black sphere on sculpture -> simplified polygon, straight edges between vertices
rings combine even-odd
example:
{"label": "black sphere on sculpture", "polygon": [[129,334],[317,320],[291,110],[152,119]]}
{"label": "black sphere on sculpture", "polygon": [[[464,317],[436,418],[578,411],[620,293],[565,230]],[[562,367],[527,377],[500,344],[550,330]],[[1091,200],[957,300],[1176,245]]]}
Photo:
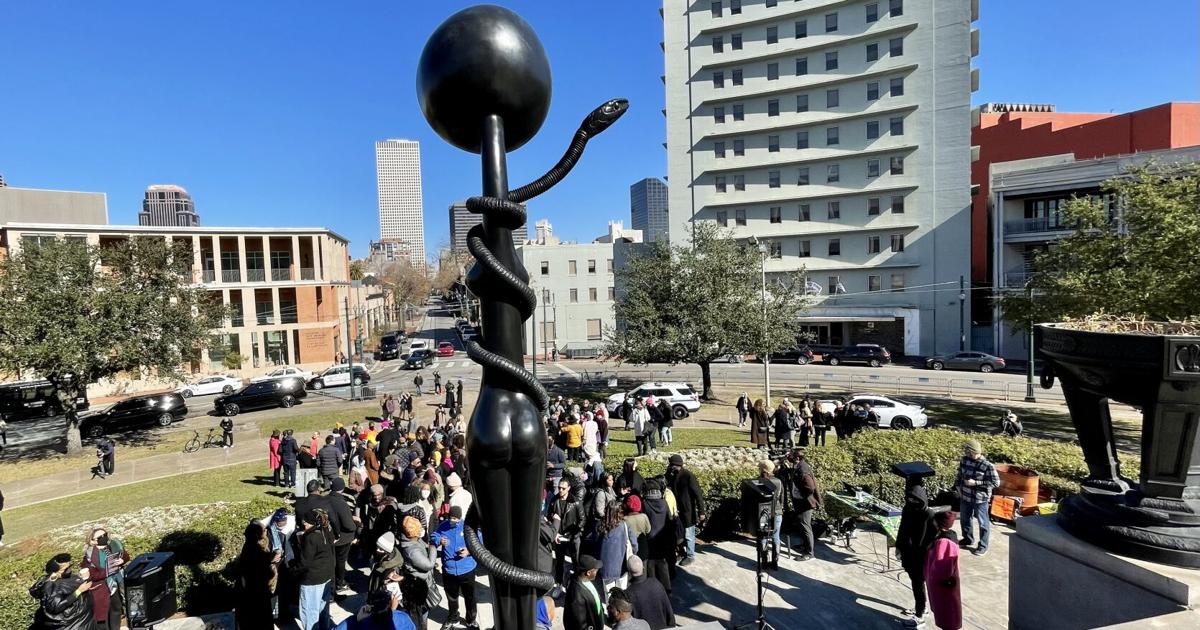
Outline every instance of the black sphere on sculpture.
{"label": "black sphere on sculpture", "polygon": [[523,145],[538,132],[548,112],[551,95],[551,72],[545,51],[530,25],[511,10],[491,5],[480,5],[458,12],[441,24],[425,45],[419,63],[417,78],[418,99],[425,117],[433,129],[450,144],[467,151],[480,153],[484,118],[498,114],[503,121],[506,150],[511,151]]}

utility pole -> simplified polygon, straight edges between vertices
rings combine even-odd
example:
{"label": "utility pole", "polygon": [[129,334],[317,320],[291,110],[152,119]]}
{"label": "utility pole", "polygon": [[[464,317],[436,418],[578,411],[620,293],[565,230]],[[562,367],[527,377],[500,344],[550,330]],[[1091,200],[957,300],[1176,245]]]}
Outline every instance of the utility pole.
{"label": "utility pole", "polygon": [[965,351],[965,322],[964,318],[965,308],[965,297],[964,276],[960,274],[959,289],[960,289],[959,298],[960,314],[959,312],[960,326],[960,338],[959,351],[961,352]]}
{"label": "utility pole", "polygon": [[354,401],[354,378],[353,341],[351,337],[350,314],[348,295],[344,299],[347,347],[347,357],[350,388],[350,399]]}
{"label": "utility pole", "polygon": [[532,374],[536,379],[537,375],[537,361],[536,350],[537,346],[536,337],[536,306],[531,313],[531,322],[530,349],[532,357]]}
{"label": "utility pole", "polygon": [[[1034,330],[1033,321],[1031,317],[1027,332],[1028,357],[1027,364],[1027,382],[1025,402],[1036,402],[1034,390],[1035,361],[1034,338]],[[1032,277],[1026,283],[1026,287],[1029,303],[1032,304],[1033,296]]]}
{"label": "utility pole", "polygon": [[[765,266],[767,254],[767,246],[755,237],[751,237],[750,243],[755,245],[760,254],[761,284],[762,328],[762,336],[763,347],[766,348],[767,338],[767,326],[766,317],[767,307],[765,273]],[[764,351],[761,358],[764,366],[764,382],[766,403],[768,410],[771,406],[771,397],[769,359],[769,353]]]}

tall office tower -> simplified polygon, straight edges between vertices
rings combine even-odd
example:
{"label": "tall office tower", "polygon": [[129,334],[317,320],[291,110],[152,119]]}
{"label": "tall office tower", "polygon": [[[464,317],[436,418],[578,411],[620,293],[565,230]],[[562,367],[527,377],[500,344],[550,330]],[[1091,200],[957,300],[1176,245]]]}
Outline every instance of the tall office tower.
{"label": "tall office tower", "polygon": [[631,217],[631,228],[637,230],[641,230],[647,242],[654,241],[667,238],[668,226],[668,185],[658,178],[647,178],[637,182],[630,187]]}
{"label": "tall office tower", "polygon": [[970,297],[960,293],[960,280],[970,274],[970,97],[979,79],[969,64],[978,46],[974,0],[761,1],[717,0],[709,3],[663,0],[669,199],[669,238],[686,242],[689,223],[709,220],[729,230],[734,238],[759,245],[769,281],[802,272],[803,288],[818,297],[800,317],[820,344],[880,343],[894,354],[932,354],[969,346]]}
{"label": "tall office tower", "polygon": [[411,259],[415,264],[424,267],[426,260],[419,142],[401,139],[389,139],[375,142],[380,229],[380,239],[401,239],[409,243]]}
{"label": "tall office tower", "polygon": [[165,226],[188,227],[199,226],[199,217],[195,210],[193,201],[189,193],[181,186],[170,184],[157,184],[148,186],[144,194],[143,208],[138,217],[138,224],[145,226]]}
{"label": "tall office tower", "polygon": [[[467,232],[476,225],[482,223],[482,215],[471,213],[467,208],[464,202],[456,202],[449,207],[450,242],[452,250],[459,252],[468,252],[466,242]],[[519,228],[512,231],[514,246],[520,246],[528,240],[528,229],[527,224],[522,224]]]}

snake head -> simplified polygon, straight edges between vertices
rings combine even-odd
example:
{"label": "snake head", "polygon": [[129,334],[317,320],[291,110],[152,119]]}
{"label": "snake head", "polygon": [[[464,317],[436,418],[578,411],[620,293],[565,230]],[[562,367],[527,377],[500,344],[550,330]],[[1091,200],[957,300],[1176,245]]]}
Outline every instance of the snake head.
{"label": "snake head", "polygon": [[606,102],[589,114],[581,126],[581,130],[585,131],[590,137],[598,134],[609,127],[627,111],[629,105],[627,99],[617,98]]}

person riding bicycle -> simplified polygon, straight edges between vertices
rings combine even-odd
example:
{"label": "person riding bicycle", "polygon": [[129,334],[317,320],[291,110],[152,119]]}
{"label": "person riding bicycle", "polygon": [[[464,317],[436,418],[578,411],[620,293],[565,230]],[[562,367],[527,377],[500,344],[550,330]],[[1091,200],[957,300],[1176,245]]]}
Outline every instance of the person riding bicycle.
{"label": "person riding bicycle", "polygon": [[233,421],[228,417],[223,417],[219,425],[223,433],[223,441],[226,448],[232,447],[234,443],[233,434],[233,427],[234,429]]}

